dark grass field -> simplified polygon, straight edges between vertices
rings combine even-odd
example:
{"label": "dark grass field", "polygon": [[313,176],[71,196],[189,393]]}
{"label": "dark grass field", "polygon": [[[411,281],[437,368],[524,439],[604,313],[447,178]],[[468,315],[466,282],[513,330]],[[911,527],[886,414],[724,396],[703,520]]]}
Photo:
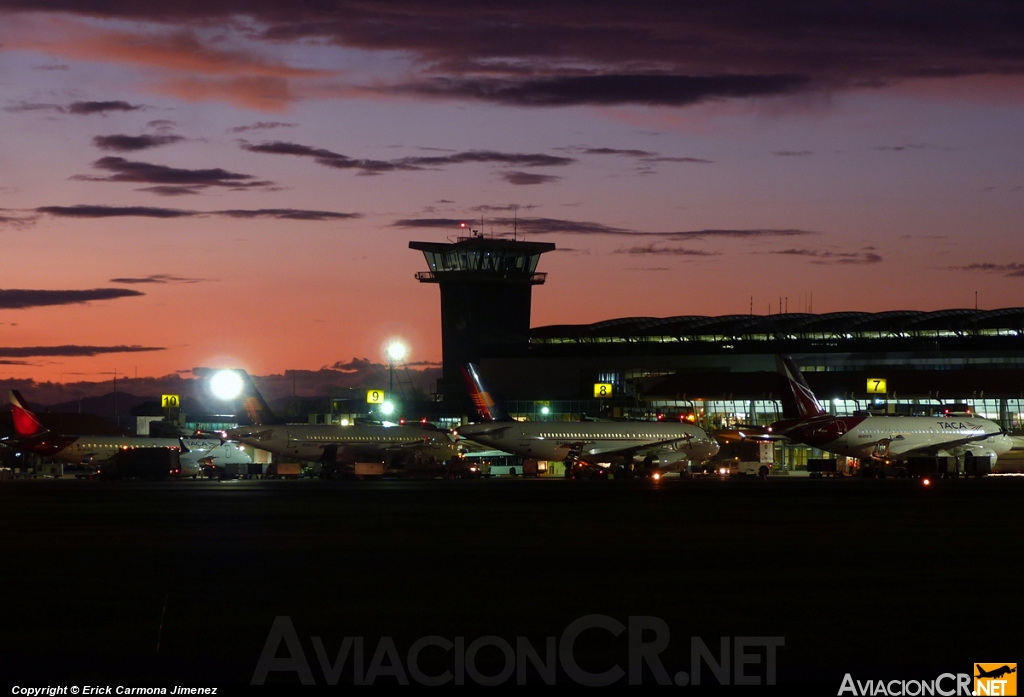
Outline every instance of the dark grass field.
{"label": "dark grass field", "polygon": [[[345,636],[364,637],[367,664],[380,637],[392,637],[402,657],[416,639],[429,635],[472,640],[494,634],[514,645],[523,636],[542,653],[546,636],[557,637],[578,617],[600,613],[627,624],[629,616],[655,616],[669,625],[672,640],[661,656],[669,675],[690,668],[690,636],[699,636],[718,654],[720,637],[784,637],[777,664],[779,682],[818,682],[837,690],[844,672],[865,678],[933,678],[943,672],[970,672],[973,661],[1018,661],[1022,650],[1020,586],[1024,530],[1024,478],[940,481],[928,489],[913,481],[777,479],[758,481],[579,482],[518,480],[334,483],[316,481],[117,483],[62,481],[0,482],[3,545],[0,578],[0,682],[250,682],[275,616],[289,616],[318,683],[324,680],[310,637],[320,637],[332,660]],[[576,644],[578,663],[594,673],[627,661],[626,637],[589,629]],[[423,654],[424,664],[450,668],[451,657],[434,648]],[[270,680],[295,680],[294,673],[271,673]],[[481,667],[501,654],[479,653]],[[764,677],[764,663],[746,671]]]}

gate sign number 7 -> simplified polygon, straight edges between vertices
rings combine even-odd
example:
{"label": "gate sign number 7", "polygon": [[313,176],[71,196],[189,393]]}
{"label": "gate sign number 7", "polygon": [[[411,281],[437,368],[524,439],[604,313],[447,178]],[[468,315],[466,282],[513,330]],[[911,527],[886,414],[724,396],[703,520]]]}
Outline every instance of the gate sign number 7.
{"label": "gate sign number 7", "polygon": [[886,379],[867,379],[867,392],[870,394],[887,394],[887,388]]}

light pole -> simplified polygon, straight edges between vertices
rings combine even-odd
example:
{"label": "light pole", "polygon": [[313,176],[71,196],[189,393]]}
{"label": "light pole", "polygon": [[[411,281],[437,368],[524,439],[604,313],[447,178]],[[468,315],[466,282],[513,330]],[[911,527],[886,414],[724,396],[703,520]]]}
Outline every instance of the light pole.
{"label": "light pole", "polygon": [[389,394],[393,394],[394,368],[395,361],[400,361],[404,359],[407,349],[402,343],[395,341],[388,345],[386,352],[389,362]]}

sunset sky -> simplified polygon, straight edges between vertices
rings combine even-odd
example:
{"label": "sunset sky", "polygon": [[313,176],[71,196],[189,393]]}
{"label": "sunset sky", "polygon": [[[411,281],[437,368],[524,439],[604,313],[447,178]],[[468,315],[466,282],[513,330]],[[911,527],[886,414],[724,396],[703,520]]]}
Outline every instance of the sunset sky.
{"label": "sunset sky", "polygon": [[1020,307],[1024,276],[1024,4],[1007,2],[602,2],[469,2],[231,1],[177,2],[0,0],[0,233],[4,244],[0,304],[0,379],[71,382],[108,380],[113,372],[155,378],[200,366],[235,365],[261,375],[347,364],[355,358],[384,363],[383,347],[392,336],[406,340],[414,363],[441,360],[438,288],[413,279],[426,264],[407,242],[455,237],[460,219],[499,235],[511,231],[514,205],[525,238],[558,244],[539,264],[549,281],[534,291],[533,325],[583,323],[624,316],[746,314],[776,312],[783,296],[790,311],[835,311],[974,307]]}

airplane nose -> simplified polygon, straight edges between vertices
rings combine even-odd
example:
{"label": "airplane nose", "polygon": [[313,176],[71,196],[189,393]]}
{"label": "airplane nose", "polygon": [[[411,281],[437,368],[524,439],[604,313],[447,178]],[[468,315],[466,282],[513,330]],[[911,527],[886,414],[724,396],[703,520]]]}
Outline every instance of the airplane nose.
{"label": "airplane nose", "polygon": [[713,438],[709,437],[710,457],[717,455],[720,450],[720,444]]}

